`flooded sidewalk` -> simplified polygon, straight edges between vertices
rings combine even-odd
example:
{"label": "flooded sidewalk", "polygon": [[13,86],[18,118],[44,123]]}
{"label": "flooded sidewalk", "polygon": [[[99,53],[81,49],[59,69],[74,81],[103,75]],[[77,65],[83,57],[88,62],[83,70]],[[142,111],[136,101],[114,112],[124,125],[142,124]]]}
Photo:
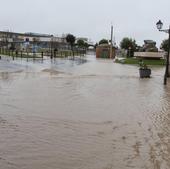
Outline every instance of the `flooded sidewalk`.
{"label": "flooded sidewalk", "polygon": [[149,79],[139,79],[138,67],[134,66],[122,65],[114,63],[110,60],[96,59],[92,56],[88,56],[84,58],[78,58],[74,60],[63,59],[28,61],[19,59],[14,61],[3,58],[0,61],[0,168],[5,169],[132,169],[170,169],[170,80],[168,80],[168,85],[164,87],[163,82],[164,67],[152,68],[152,77]]}

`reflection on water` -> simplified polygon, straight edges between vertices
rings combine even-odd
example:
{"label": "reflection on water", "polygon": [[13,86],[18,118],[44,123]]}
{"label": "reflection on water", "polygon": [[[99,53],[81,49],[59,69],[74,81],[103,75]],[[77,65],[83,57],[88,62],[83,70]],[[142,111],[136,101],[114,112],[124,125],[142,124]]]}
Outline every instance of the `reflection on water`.
{"label": "reflection on water", "polygon": [[0,166],[4,169],[16,169],[20,168],[25,169],[93,169],[112,169],[116,168],[123,169],[155,169],[170,168],[170,133],[169,129],[170,125],[170,86],[162,86],[164,68],[152,68],[152,79],[139,79],[137,67],[115,64],[109,60],[95,60],[93,56],[88,56],[86,61],[85,59],[73,60],[57,59],[52,62],[48,60],[31,62],[21,61],[8,62],[4,61],[1,62],[0,72]]}

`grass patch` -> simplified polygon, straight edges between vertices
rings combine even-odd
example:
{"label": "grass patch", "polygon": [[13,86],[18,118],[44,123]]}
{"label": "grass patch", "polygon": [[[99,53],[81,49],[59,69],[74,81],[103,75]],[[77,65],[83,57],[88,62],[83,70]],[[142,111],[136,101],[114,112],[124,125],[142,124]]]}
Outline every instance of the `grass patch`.
{"label": "grass patch", "polygon": [[139,62],[142,60],[144,64],[149,65],[153,65],[164,66],[166,62],[165,59],[145,59],[131,58],[124,58],[126,59],[118,60],[118,58],[115,62],[117,63],[126,64],[139,65]]}

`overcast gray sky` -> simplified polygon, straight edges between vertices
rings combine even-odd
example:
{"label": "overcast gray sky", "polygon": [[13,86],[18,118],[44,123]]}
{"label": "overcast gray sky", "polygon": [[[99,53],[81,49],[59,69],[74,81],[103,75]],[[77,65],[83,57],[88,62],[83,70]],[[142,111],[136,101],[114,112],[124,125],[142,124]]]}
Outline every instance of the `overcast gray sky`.
{"label": "overcast gray sky", "polygon": [[161,40],[166,38],[168,36],[165,34],[157,31],[155,24],[160,18],[164,23],[164,27],[167,28],[170,23],[170,0],[0,0],[1,4],[0,17],[0,30],[6,30],[8,29],[15,32],[36,32],[53,34],[62,35],[62,33],[71,33],[77,36],[83,37],[87,37],[91,39],[95,42],[103,38],[110,38],[110,27],[112,22],[114,27],[114,32],[116,39],[117,45],[123,37],[130,37],[136,39],[138,44],[142,44],[144,39],[151,39],[157,41],[160,45]]}

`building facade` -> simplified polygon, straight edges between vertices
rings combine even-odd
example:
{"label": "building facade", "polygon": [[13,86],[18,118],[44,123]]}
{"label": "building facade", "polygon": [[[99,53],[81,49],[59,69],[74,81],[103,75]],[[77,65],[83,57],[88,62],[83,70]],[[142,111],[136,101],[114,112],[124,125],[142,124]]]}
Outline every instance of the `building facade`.
{"label": "building facade", "polygon": [[5,31],[0,31],[0,47],[3,48],[14,50],[20,49],[21,50],[31,50],[37,48],[42,48],[46,49],[53,48],[63,48],[63,49],[68,47],[68,45],[65,37],[57,37],[53,35],[44,34],[34,33],[28,32],[30,33],[20,33]]}

